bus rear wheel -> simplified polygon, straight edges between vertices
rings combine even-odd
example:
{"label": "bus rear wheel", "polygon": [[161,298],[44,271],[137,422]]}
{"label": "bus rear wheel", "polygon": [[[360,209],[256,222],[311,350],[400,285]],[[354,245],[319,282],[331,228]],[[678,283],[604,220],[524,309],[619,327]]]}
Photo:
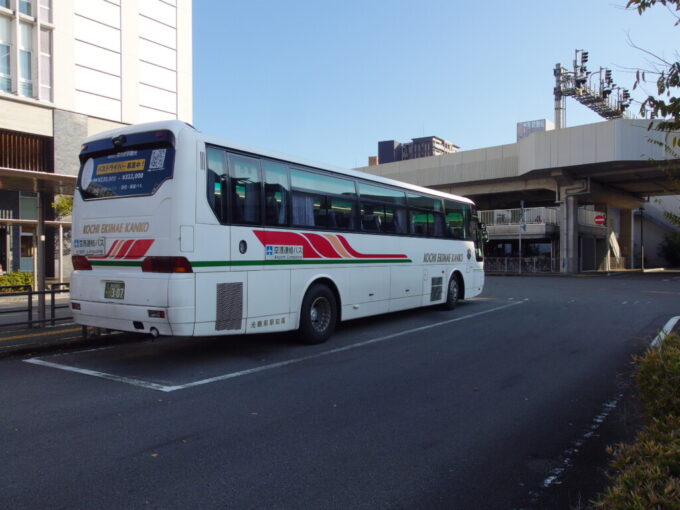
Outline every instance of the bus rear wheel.
{"label": "bus rear wheel", "polygon": [[442,307],[443,310],[453,310],[456,306],[458,300],[459,292],[459,281],[457,275],[453,274],[450,279],[447,290],[447,296],[446,300],[443,304]]}
{"label": "bus rear wheel", "polygon": [[314,284],[307,292],[303,300],[300,319],[300,325],[301,341],[306,344],[317,344],[325,342],[331,335],[334,331],[337,320],[337,302],[334,294],[326,285],[320,284]]}

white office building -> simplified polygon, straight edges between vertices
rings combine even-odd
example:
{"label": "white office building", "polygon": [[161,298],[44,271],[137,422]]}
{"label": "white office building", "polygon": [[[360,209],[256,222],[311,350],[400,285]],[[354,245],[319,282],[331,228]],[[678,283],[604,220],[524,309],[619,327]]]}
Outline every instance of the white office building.
{"label": "white office building", "polygon": [[89,135],[126,124],[168,119],[192,120],[192,0],[0,0],[0,264],[4,270],[34,271],[35,267],[36,229],[39,215],[48,221],[45,230],[45,272],[48,277],[57,276],[55,249],[59,223],[51,222],[53,196],[72,187],[78,168],[78,157],[81,141]]}

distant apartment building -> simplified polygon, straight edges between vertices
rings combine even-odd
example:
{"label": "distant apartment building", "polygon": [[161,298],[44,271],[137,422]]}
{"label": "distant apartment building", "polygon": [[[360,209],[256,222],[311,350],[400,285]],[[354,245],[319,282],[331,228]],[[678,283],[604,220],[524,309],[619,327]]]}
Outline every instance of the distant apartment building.
{"label": "distant apartment building", "polygon": [[518,122],[517,125],[517,142],[535,132],[542,132],[549,131],[554,129],[554,123],[546,119],[541,119],[537,120]]}
{"label": "distant apartment building", "polygon": [[[57,176],[76,176],[79,167],[78,156],[82,140],[92,134],[127,124],[166,119],[192,120],[192,1],[186,0],[0,0],[0,264],[4,270],[32,271],[35,263],[36,229],[38,210],[49,220],[53,215],[51,205],[56,188],[46,184],[58,181]],[[45,230],[46,251],[46,276],[54,276],[54,228]]]}
{"label": "distant apartment building", "polygon": [[457,152],[460,147],[444,139],[434,136],[413,138],[411,142],[405,143],[401,143],[394,140],[382,141],[378,143],[378,153],[377,164],[383,164],[398,161],[439,155]]}

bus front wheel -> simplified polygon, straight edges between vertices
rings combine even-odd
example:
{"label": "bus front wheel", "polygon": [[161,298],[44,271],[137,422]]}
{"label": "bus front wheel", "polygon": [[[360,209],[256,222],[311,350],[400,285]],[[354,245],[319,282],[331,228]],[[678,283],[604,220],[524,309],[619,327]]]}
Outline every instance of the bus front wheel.
{"label": "bus front wheel", "polygon": [[328,339],[334,331],[337,319],[337,305],[335,295],[326,285],[316,283],[307,292],[303,300],[300,319],[300,330],[302,342],[306,344],[317,344],[322,343]]}
{"label": "bus front wheel", "polygon": [[457,275],[453,274],[450,279],[448,286],[447,292],[447,296],[446,300],[442,306],[442,310],[453,310],[456,306],[458,300],[460,284]]}

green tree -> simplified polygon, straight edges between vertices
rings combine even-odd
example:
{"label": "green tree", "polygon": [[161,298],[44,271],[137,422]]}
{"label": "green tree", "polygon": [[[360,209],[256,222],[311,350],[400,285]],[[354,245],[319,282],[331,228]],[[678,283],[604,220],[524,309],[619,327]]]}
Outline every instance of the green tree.
{"label": "green tree", "polygon": [[55,210],[56,215],[60,218],[63,218],[71,215],[73,207],[73,197],[70,195],[56,195],[52,206]]}
{"label": "green tree", "polygon": [[[675,61],[664,59],[645,50],[640,50],[652,57],[652,69],[637,71],[634,88],[654,80],[656,87],[656,94],[648,94],[647,98],[641,103],[640,112],[643,117],[649,116],[653,119],[660,119],[655,122],[650,122],[649,128],[665,132],[676,132],[676,136],[667,137],[668,143],[653,141],[664,148],[670,160],[680,160],[680,138],[677,134],[680,129],[680,55],[675,51]],[[675,27],[680,26],[680,0],[628,0],[627,8],[636,10],[641,16],[646,10],[656,6],[664,6],[675,19]],[[680,194],[680,170],[677,164],[662,164],[662,167],[673,183],[676,189]],[[672,212],[665,212],[666,218],[680,228],[680,215]]]}

